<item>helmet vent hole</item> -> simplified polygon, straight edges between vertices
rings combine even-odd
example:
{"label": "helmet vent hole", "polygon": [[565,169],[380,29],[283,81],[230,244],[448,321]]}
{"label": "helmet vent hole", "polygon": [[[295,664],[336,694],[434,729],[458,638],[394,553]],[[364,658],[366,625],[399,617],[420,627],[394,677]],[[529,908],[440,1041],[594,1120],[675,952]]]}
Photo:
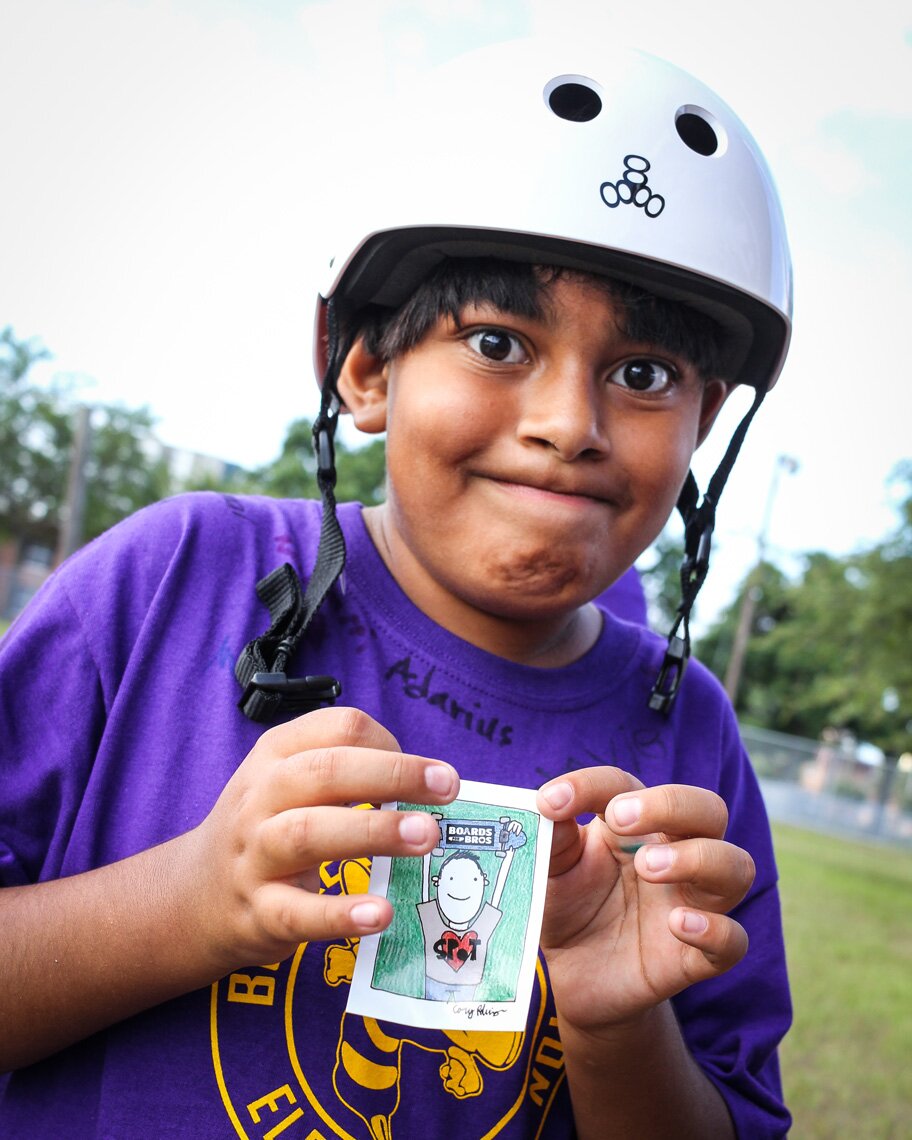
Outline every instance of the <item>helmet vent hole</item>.
{"label": "helmet vent hole", "polygon": [[561,119],[574,122],[588,122],[597,117],[602,109],[602,101],[598,93],[592,88],[582,83],[573,81],[562,81],[545,93],[548,104],[553,113]]}
{"label": "helmet vent hole", "polygon": [[707,157],[723,153],[725,146],[725,137],[722,127],[709,112],[695,106],[686,106],[679,109],[675,117],[675,125],[678,135],[687,147],[696,153]]}

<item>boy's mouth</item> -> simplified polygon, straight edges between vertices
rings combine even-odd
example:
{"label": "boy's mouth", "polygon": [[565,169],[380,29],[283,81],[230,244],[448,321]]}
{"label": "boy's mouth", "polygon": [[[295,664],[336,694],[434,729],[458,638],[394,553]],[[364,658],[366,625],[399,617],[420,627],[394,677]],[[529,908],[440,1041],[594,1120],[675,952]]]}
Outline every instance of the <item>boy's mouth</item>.
{"label": "boy's mouth", "polygon": [[508,477],[488,476],[491,482],[509,492],[520,495],[550,497],[560,501],[571,502],[607,504],[612,501],[602,492],[597,492],[588,487],[562,486],[555,481],[548,481],[519,477]]}

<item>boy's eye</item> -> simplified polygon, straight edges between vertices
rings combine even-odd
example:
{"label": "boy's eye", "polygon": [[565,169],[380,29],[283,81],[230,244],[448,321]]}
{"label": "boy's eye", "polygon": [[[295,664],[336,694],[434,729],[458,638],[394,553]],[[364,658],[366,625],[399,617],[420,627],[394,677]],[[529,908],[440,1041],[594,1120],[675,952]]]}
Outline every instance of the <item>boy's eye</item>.
{"label": "boy's eye", "polygon": [[519,338],[502,330],[494,329],[484,329],[470,334],[465,340],[473,350],[486,358],[498,362],[511,363],[523,363],[528,359],[527,354]]}
{"label": "boy's eye", "polygon": [[673,369],[655,360],[647,359],[635,359],[627,362],[612,372],[610,378],[612,382],[638,392],[660,393],[666,390],[677,379]]}

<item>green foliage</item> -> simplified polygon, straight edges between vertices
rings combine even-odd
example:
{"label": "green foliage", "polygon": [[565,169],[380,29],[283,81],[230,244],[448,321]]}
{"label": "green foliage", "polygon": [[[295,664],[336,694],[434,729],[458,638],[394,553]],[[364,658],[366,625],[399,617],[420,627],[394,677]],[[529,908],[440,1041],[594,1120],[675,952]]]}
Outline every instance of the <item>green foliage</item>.
{"label": "green foliage", "polygon": [[385,443],[381,440],[375,440],[365,446],[355,449],[351,449],[340,443],[337,449],[339,453],[336,494],[338,501],[359,501],[367,505],[375,505],[385,498]]}
{"label": "green foliage", "polygon": [[[46,387],[32,384],[29,372],[35,363],[48,357],[47,351],[30,341],[18,341],[9,327],[0,332],[0,533],[8,535],[53,537],[65,498],[74,439],[74,421],[78,398],[72,387],[58,381]],[[86,496],[83,538],[86,542],[130,513],[167,495],[172,489],[164,460],[151,458],[148,449],[153,421],[147,409],[130,410],[114,405],[101,405],[92,410],[91,446],[86,461]]]}
{"label": "green foliage", "polygon": [[752,591],[755,606],[744,676],[739,692],[738,709],[747,720],[762,727],[799,733],[795,725],[788,721],[786,711],[781,704],[782,694],[777,682],[779,665],[769,648],[769,637],[780,625],[788,623],[790,616],[788,601],[789,584],[783,573],[771,563],[764,562],[752,570],[732,604],[702,638],[696,640],[695,653],[720,679],[724,677],[733,648],[742,605],[746,591]]}
{"label": "green foliage", "polygon": [[93,415],[92,444],[86,467],[86,489],[85,540],[96,536],[139,508],[160,500],[172,492],[173,488],[166,460],[162,455],[152,459],[147,448],[154,421],[148,409],[130,410],[115,406],[102,406]]}
{"label": "green foliage", "polygon": [[40,532],[48,517],[56,516],[64,490],[69,430],[68,420],[55,393],[38,390],[29,384],[29,371],[35,363],[47,357],[48,353],[32,341],[17,341],[9,327],[0,332],[0,534]]}
{"label": "green foliage", "polygon": [[[304,417],[292,422],[287,430],[280,454],[273,462],[253,471],[232,474],[227,483],[206,482],[206,488],[260,494],[283,498],[320,498],[316,477],[316,461],[313,445],[311,422]],[[336,452],[337,482],[335,492],[338,501],[359,501],[367,505],[374,505],[383,500],[385,480],[385,446],[381,439],[353,449],[337,437],[335,448]],[[193,489],[198,489],[203,485],[196,483]]]}
{"label": "green foliage", "polygon": [[677,608],[681,600],[681,586],[680,571],[683,558],[683,538],[676,538],[663,531],[642,561],[637,563],[648,605],[651,628],[663,631],[669,630],[677,617]]}
{"label": "green foliage", "polygon": [[896,479],[906,487],[897,530],[871,549],[840,558],[824,553],[808,554],[799,580],[790,583],[774,566],[763,565],[749,576],[738,598],[697,646],[698,655],[722,677],[745,589],[758,590],[756,609],[736,708],[744,718],[760,726],[815,738],[829,725],[850,730],[857,737],[874,743],[888,753],[899,754],[912,748],[912,659],[907,642],[912,625],[912,466],[899,470]]}
{"label": "green foliage", "polygon": [[[90,441],[85,464],[85,503],[82,541],[87,541],[138,509],[183,489],[207,489],[237,493],[249,492],[289,498],[319,497],[310,421],[298,419],[289,426],[280,454],[273,462],[252,472],[232,467],[224,478],[203,477],[186,486],[177,486],[169,471],[167,459],[152,437],[154,421],[148,409],[129,409],[115,404],[92,407]],[[0,536],[38,537],[53,543],[65,501],[74,440],[78,396],[74,388],[58,380],[48,385],[33,384],[30,373],[34,365],[50,355],[40,344],[16,338],[9,327],[0,332]],[[340,440],[336,443],[338,478],[335,495],[339,501],[358,499],[369,506],[383,500],[386,454],[382,440],[354,449]]]}

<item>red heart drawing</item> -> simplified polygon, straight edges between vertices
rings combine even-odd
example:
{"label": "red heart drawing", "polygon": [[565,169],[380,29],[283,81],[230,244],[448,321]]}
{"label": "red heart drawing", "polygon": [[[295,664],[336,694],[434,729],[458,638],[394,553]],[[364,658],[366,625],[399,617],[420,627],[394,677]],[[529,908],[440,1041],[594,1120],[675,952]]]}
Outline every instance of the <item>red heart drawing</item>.
{"label": "red heart drawing", "polygon": [[447,929],[442,934],[441,938],[434,948],[438,953],[438,957],[442,957],[454,971],[459,971],[466,961],[476,959],[476,948],[479,941],[477,933],[473,930],[467,931],[461,937],[451,930]]}

